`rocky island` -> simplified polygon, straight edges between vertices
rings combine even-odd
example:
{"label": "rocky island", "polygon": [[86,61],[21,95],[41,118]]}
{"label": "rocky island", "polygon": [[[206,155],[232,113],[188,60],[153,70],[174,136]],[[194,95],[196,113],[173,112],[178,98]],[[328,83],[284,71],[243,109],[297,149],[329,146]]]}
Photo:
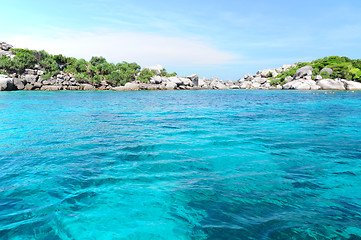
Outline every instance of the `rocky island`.
{"label": "rocky island", "polygon": [[0,42],[0,91],[27,90],[55,91],[62,90],[113,90],[118,91],[149,90],[218,89],[222,90],[231,89],[284,89],[307,90],[361,90],[361,60],[352,60],[345,57],[328,57],[310,62],[285,65],[277,69],[260,70],[255,74],[248,74],[236,81],[224,81],[214,77],[210,79],[200,78],[195,74],[185,77],[180,77],[175,73],[169,73],[160,65],[141,68],[138,64],[124,62],[115,64],[109,63],[102,57],[93,57],[89,62],[85,60],[66,57],[62,55],[52,55],[44,51],[39,51],[13,48],[13,46],[4,42]]}

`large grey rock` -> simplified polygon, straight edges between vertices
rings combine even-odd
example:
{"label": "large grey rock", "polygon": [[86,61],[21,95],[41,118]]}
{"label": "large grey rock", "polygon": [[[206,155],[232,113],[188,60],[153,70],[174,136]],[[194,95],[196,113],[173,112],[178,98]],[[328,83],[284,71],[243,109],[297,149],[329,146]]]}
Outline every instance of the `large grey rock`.
{"label": "large grey rock", "polygon": [[317,80],[321,80],[322,78],[322,76],[318,75],[316,75],[315,78],[316,82]]}
{"label": "large grey rock", "polygon": [[24,90],[26,82],[22,79],[16,78],[14,78],[14,89],[17,90]]}
{"label": "large grey rock", "polygon": [[152,78],[151,76],[150,83],[153,84],[158,84],[162,83],[163,80],[161,76],[153,76]]}
{"label": "large grey rock", "polygon": [[262,78],[259,77],[255,78],[251,81],[255,83],[264,84],[266,82],[267,82],[268,79],[266,78]]}
{"label": "large grey rock", "polygon": [[173,83],[177,84],[177,86],[179,86],[183,84],[182,80],[178,77],[172,77],[168,78],[169,83],[170,82],[174,82]]}
{"label": "large grey rock", "polygon": [[312,72],[313,68],[310,66],[305,66],[297,70],[294,76],[293,75],[294,79],[298,79],[308,76],[312,76]]}
{"label": "large grey rock", "polygon": [[257,82],[253,82],[251,86],[252,89],[259,89],[261,87],[261,83]]}
{"label": "large grey rock", "polygon": [[45,91],[58,91],[62,89],[62,86],[54,85],[49,86],[51,85],[45,85],[41,87],[40,90]]}
{"label": "large grey rock", "polygon": [[250,74],[245,74],[244,77],[245,80],[248,80],[252,78],[252,75]]}
{"label": "large grey rock", "polygon": [[42,86],[43,85],[39,82],[35,82],[34,84],[34,88],[41,88]]}
{"label": "large grey rock", "polygon": [[79,86],[70,86],[69,85],[68,90],[80,90]]}
{"label": "large grey rock", "polygon": [[345,90],[345,84],[339,79],[322,79],[315,82],[322,88],[320,89],[327,90]]}
{"label": "large grey rock", "polygon": [[216,89],[223,90],[229,89],[225,84],[216,78],[211,78],[213,79],[210,84],[210,88],[212,89]]}
{"label": "large grey rock", "polygon": [[12,47],[13,49],[13,46],[4,42],[1,42],[0,45],[0,49],[5,51],[9,51]]}
{"label": "large grey rock", "polygon": [[173,90],[177,88],[177,84],[173,82],[167,82],[165,86],[166,89],[169,90]]}
{"label": "large grey rock", "polygon": [[9,91],[13,90],[14,85],[14,81],[13,78],[8,77],[10,76],[4,75],[0,75],[0,91]]}
{"label": "large grey rock", "polygon": [[260,74],[262,78],[268,77],[268,74],[272,75],[270,74],[272,74],[271,71],[273,70],[269,69],[264,69],[266,70],[259,71],[258,74]]}
{"label": "large grey rock", "polygon": [[[142,89],[149,90],[159,90],[161,89],[161,85],[159,84],[144,84],[142,87]],[[135,88],[134,90],[136,90]]]}
{"label": "large grey rock", "polygon": [[230,86],[232,86],[236,83],[233,81],[229,80],[223,83],[225,84],[225,85],[229,87]]}
{"label": "large grey rock", "polygon": [[188,78],[179,77],[180,81],[182,82],[181,85],[188,86],[189,87],[193,87],[194,85],[192,81]]}
{"label": "large grey rock", "polygon": [[80,84],[80,89],[86,91],[90,91],[95,90],[95,87],[93,85],[89,84]]}
{"label": "large grey rock", "polygon": [[63,74],[59,74],[55,77],[58,79],[64,80],[62,79],[64,79],[64,75]]}
{"label": "large grey rock", "polygon": [[25,74],[30,75],[37,75],[37,70],[29,69],[25,69]]}
{"label": "large grey rock", "polygon": [[270,83],[266,83],[262,85],[261,88],[266,89],[270,89],[271,88],[271,84]]}
{"label": "large grey rock", "polygon": [[340,80],[346,85],[346,89],[349,90],[361,90],[361,84],[360,82],[350,81],[344,80]]}
{"label": "large grey rock", "polygon": [[288,83],[292,81],[293,81],[293,77],[289,76],[288,75],[285,79],[285,82]]}
{"label": "large grey rock", "polygon": [[226,90],[230,88],[228,87],[224,84],[220,82],[218,82],[218,83],[214,85],[214,89],[222,90]]}
{"label": "large grey rock", "polygon": [[291,65],[282,65],[281,70],[280,68],[280,73],[281,73],[288,70],[293,66]]}
{"label": "large grey rock", "polygon": [[198,87],[201,88],[208,88],[209,87],[207,83],[207,81],[205,77],[203,77],[199,79],[198,82]]}
{"label": "large grey rock", "polygon": [[330,76],[333,72],[333,70],[331,68],[324,68],[320,71],[320,75],[322,72],[327,72]]}
{"label": "large grey rock", "polygon": [[162,71],[165,69],[161,66],[163,65],[161,65],[157,64],[159,65],[146,67],[143,69],[153,70],[155,71],[157,75],[160,75],[161,74],[161,70]]}
{"label": "large grey rock", "polygon": [[250,81],[245,81],[241,83],[240,88],[243,89],[250,89],[252,85],[252,82]]}
{"label": "large grey rock", "polygon": [[317,85],[315,81],[311,80],[299,79],[300,80],[295,80],[290,82],[283,85],[283,89],[287,89],[302,90],[316,90],[320,89],[320,86]]}
{"label": "large grey rock", "polygon": [[276,77],[278,74],[276,70],[274,69],[265,69],[264,71],[263,69],[260,73],[260,74],[262,78],[271,77]]}
{"label": "large grey rock", "polygon": [[197,74],[194,74],[187,77],[187,78],[191,80],[193,82],[193,86],[197,86],[196,87],[199,85],[198,81],[199,83],[199,78]]}
{"label": "large grey rock", "polygon": [[25,75],[24,80],[25,78],[26,82],[31,83],[29,84],[34,84],[37,80],[38,79],[38,75]]}
{"label": "large grey rock", "polygon": [[27,83],[24,88],[24,90],[25,90],[29,91],[34,89],[34,85],[30,84],[31,83]]}
{"label": "large grey rock", "polygon": [[[129,82],[124,85],[126,86],[121,86],[113,88],[113,90],[120,91],[135,91],[140,90],[140,85],[136,83],[133,83]],[[152,84],[147,84],[150,85]]]}

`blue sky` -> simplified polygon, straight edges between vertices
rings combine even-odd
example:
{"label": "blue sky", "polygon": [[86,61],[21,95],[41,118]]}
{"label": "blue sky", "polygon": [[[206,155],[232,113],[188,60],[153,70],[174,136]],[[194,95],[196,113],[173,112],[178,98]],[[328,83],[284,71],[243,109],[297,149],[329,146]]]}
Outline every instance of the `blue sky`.
{"label": "blue sky", "polygon": [[361,0],[327,1],[283,1],[279,0],[269,1],[262,0],[258,1],[149,1],[81,0],[43,1],[13,0],[1,2],[0,27],[0,41],[5,41],[17,47],[41,50],[89,60],[91,56],[103,56],[112,62],[136,62],[143,66],[161,64],[170,72],[176,72],[180,75],[189,75],[195,73],[207,77],[217,76],[225,80],[236,80],[246,73],[255,73],[258,69],[277,68],[284,64],[290,64],[301,61],[308,61],[327,56],[338,55],[353,58],[361,58]]}

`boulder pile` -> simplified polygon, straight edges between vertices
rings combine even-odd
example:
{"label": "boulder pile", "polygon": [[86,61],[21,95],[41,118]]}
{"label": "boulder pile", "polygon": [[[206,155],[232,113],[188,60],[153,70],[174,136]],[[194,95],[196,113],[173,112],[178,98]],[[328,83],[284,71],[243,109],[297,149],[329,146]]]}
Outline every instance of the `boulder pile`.
{"label": "boulder pile", "polygon": [[107,82],[103,81],[99,84],[95,85],[85,82],[80,82],[76,81],[72,74],[63,72],[55,77],[45,80],[41,77],[44,73],[43,71],[34,69],[26,69],[24,74],[19,75],[15,74],[11,76],[4,75],[0,75],[0,91],[23,90],[39,90],[46,91],[69,90],[111,90],[111,86]]}

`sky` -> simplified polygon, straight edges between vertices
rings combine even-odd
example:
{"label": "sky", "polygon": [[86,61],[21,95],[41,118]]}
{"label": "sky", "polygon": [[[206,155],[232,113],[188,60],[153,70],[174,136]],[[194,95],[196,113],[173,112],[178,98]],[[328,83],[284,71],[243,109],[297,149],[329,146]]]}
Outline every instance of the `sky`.
{"label": "sky", "polygon": [[136,0],[131,1],[113,0],[64,0],[60,1],[38,0],[12,0],[10,1],[1,1],[0,28],[0,41],[10,43],[15,47],[42,50],[52,53],[89,60],[93,56],[103,56],[110,62],[135,62],[143,67],[161,64],[169,72],[177,72],[181,77],[196,73],[201,77],[218,77],[224,80],[237,80],[247,73],[255,73],[261,69],[277,68],[285,64],[292,64],[296,62],[309,61],[328,56],[345,56],[355,59],[361,58],[361,0],[326,1],[322,0],[285,1],[281,0],[229,1],[197,0],[168,1],[154,0],[150,1]]}

